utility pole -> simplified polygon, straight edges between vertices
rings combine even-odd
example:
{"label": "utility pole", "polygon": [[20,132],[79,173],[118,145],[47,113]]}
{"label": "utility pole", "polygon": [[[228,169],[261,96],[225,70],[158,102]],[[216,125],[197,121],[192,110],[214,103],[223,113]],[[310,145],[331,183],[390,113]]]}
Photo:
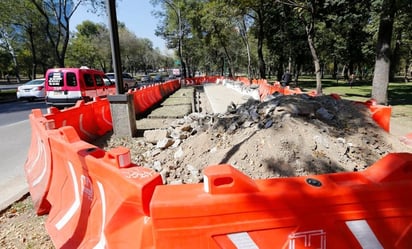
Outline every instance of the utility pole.
{"label": "utility pole", "polygon": [[124,92],[123,83],[122,70],[120,50],[117,21],[116,8],[115,0],[106,0],[106,5],[108,13],[109,21],[109,28],[111,45],[113,65],[115,77],[116,89],[116,94],[123,94]]}
{"label": "utility pole", "polygon": [[114,135],[119,137],[124,136],[133,137],[136,133],[136,126],[135,111],[133,99],[133,94],[124,93],[121,61],[117,21],[115,0],[106,0],[106,6],[108,10],[110,36],[112,55],[116,84],[116,95],[109,95],[108,97],[110,104],[110,108],[112,119]]}

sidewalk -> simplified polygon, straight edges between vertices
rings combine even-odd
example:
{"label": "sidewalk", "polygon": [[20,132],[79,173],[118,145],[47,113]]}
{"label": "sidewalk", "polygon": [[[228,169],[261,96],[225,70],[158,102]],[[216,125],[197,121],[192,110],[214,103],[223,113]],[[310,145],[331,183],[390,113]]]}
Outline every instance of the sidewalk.
{"label": "sidewalk", "polygon": [[236,105],[240,105],[245,103],[252,97],[247,94],[243,94],[237,91],[231,89],[225,86],[218,84],[204,84],[204,90],[206,97],[207,95],[208,100],[213,112],[222,114],[226,112],[228,107],[232,102]]}

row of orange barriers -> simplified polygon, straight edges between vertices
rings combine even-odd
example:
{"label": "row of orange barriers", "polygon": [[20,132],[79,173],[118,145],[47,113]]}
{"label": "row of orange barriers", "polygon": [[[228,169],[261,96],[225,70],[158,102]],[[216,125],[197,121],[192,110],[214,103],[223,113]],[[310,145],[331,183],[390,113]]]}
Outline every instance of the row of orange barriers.
{"label": "row of orange barriers", "polygon": [[[251,82],[248,78],[240,77],[236,79],[246,85],[257,84],[259,87],[259,91],[260,99],[263,100],[266,96],[271,95],[275,93],[279,93],[285,95],[303,94],[304,93],[310,96],[316,96],[317,94],[316,89],[308,92],[304,92],[299,88],[294,88],[292,89],[288,86],[284,87],[278,82],[274,82],[272,86],[272,84],[268,84],[267,80],[262,79],[258,80],[254,79]],[[372,119],[383,129],[388,132],[390,131],[390,119],[392,110],[391,106],[378,105],[375,100],[372,99],[364,102],[353,102],[356,104],[362,104],[369,108],[371,115]],[[332,97],[336,99],[340,99],[340,96],[337,94],[331,94]]]}
{"label": "row of orange barriers", "polygon": [[201,85],[207,83],[216,83],[217,80],[225,78],[222,76],[198,76],[200,77],[188,78],[184,79],[184,84],[188,86]]}
{"label": "row of orange barriers", "polygon": [[[305,93],[299,88],[290,88],[289,86],[285,86],[285,87],[280,84],[280,82],[276,81],[272,84],[269,84],[267,80],[265,79],[255,79],[249,80],[248,78],[244,77],[237,77],[236,80],[243,83],[244,85],[249,86],[253,84],[258,85],[259,94],[261,100],[265,99],[268,95],[271,95],[275,93],[279,93],[285,95],[289,95],[300,94]],[[316,96],[316,92],[317,91],[313,90],[309,92],[304,92],[307,94],[311,96]]]}
{"label": "row of orange barriers", "polygon": [[[39,192],[45,192],[41,198],[46,205],[42,205],[39,214],[49,213],[45,226],[56,248],[294,248],[407,248],[412,242],[412,200],[406,190],[412,188],[412,154],[389,154],[363,172],[334,174],[262,180],[253,180],[229,165],[208,166],[204,171],[204,184],[162,185],[161,175],[151,170],[131,163],[129,149],[121,147],[105,151],[81,140],[74,128],[67,126],[51,129],[46,124],[51,121],[42,116],[39,110],[34,110],[30,117],[35,139],[31,146],[32,155],[25,165],[31,194],[34,200]],[[47,169],[48,189],[39,189],[39,177],[44,174],[43,164]]]}
{"label": "row of orange barriers", "polygon": [[146,112],[153,107],[180,88],[180,80],[172,80],[164,83],[160,83],[148,86],[145,86],[139,89],[129,90],[128,94],[132,94],[133,98],[134,106],[136,114],[142,114]]}
{"label": "row of orange barriers", "polygon": [[[404,153],[389,154],[362,172],[354,172],[261,180],[253,180],[229,165],[218,165],[205,167],[203,184],[163,185],[161,176],[152,170],[132,164],[129,148],[120,147],[105,151],[87,142],[110,128],[106,109],[107,99],[98,99],[88,103],[78,103],[75,107],[60,111],[52,109],[50,113],[43,115],[40,110],[33,110],[29,117],[32,130],[32,140],[25,169],[31,195],[38,214],[47,214],[46,227],[56,248],[180,248],[230,248],[288,248],[292,249],[317,248],[408,248],[412,243],[412,201],[407,190],[412,188],[412,154]],[[89,116],[80,118],[83,113]]]}
{"label": "row of orange barriers", "polygon": [[[51,175],[51,150],[48,140],[45,135],[46,131],[52,131],[60,127],[72,127],[81,140],[91,142],[95,140],[113,129],[109,100],[97,98],[91,102],[78,101],[74,107],[68,108],[63,110],[53,107],[48,108],[48,114],[43,117],[39,110],[34,110],[32,115],[36,118],[37,122],[31,121],[32,130],[31,147],[29,153],[25,168],[28,183],[32,190],[30,190],[34,205],[37,213],[41,214],[48,213],[50,206],[49,202],[45,198],[50,187]],[[159,84],[149,86],[129,93],[134,95],[134,102],[136,114],[141,114],[149,109],[171,94],[179,88],[180,84],[178,80],[174,80]]]}
{"label": "row of orange barriers", "polygon": [[30,120],[32,131],[30,148],[25,165],[25,172],[35,210],[39,214],[44,214],[49,212],[50,208],[50,204],[46,197],[49,191],[52,178],[53,160],[52,155],[53,149],[50,143],[50,137],[61,135],[57,129],[60,127],[69,127],[74,130],[76,135],[83,141],[88,141],[90,142],[112,130],[112,120],[108,100],[97,98],[91,102],[78,101],[74,107],[62,110],[53,107],[49,108],[49,114],[43,116],[40,109],[33,110],[30,116]]}

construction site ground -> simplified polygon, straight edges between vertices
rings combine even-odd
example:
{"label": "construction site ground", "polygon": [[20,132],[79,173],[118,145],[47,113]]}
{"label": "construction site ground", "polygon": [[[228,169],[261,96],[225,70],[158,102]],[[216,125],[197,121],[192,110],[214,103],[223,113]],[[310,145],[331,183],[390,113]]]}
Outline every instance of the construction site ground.
{"label": "construction site ground", "polygon": [[[249,89],[240,89],[235,85],[213,85],[209,87],[186,87],[181,89],[167,99],[159,106],[137,120],[138,134],[135,138],[115,137],[110,133],[94,143],[107,150],[119,146],[124,146],[130,149],[133,162],[138,165],[151,168],[161,174],[165,184],[186,184],[202,182],[202,171],[205,166],[219,164],[230,164],[254,179],[263,179],[273,177],[289,177],[347,171],[351,172],[364,170],[385,155],[392,152],[412,152],[412,148],[400,142],[400,137],[412,131],[412,118],[396,113],[396,107],[393,108],[390,133],[386,132],[372,120],[369,110],[365,107],[346,100],[337,100],[327,96],[313,98],[306,95],[283,96],[278,94],[261,103],[253,99],[253,91]],[[47,216],[38,217],[33,211],[30,196],[27,196],[0,214],[0,247],[8,249],[15,248],[54,248],[44,226]]]}

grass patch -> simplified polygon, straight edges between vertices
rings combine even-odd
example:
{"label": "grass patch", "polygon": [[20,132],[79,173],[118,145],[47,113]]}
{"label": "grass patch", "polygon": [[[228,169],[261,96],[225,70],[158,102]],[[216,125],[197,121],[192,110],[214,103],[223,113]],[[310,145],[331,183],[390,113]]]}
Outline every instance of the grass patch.
{"label": "grass patch", "polygon": [[[334,93],[338,94],[343,98],[355,101],[365,101],[371,99],[372,83],[371,81],[357,81],[351,88],[346,81],[342,80],[337,81],[333,79],[322,79],[322,85],[324,94],[329,94]],[[390,82],[388,89],[388,104],[392,106],[393,116],[399,116],[412,117],[412,100],[411,96],[412,90],[412,82],[398,82]],[[303,77],[299,79],[298,87],[302,88],[305,92],[316,88],[316,79]]]}

